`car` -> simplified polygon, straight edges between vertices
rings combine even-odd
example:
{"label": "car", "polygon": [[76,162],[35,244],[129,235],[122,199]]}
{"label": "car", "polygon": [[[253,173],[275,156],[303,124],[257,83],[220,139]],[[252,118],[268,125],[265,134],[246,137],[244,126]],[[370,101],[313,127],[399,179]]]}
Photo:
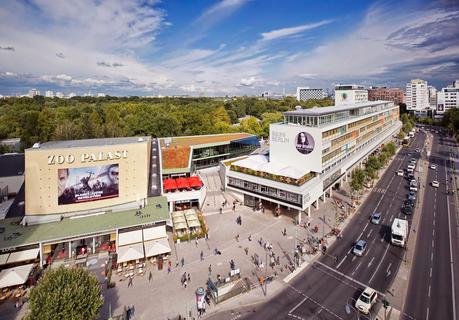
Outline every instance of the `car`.
{"label": "car", "polygon": [[431,182],[432,187],[438,188],[439,186],[439,182],[435,180]]}
{"label": "car", "polygon": [[411,157],[411,153],[408,153],[407,156],[410,157]]}
{"label": "car", "polygon": [[411,179],[409,182],[411,187],[411,185],[417,185],[417,183],[416,179]]}
{"label": "car", "polygon": [[397,171],[397,175],[399,176],[403,176],[404,174],[403,169],[402,171],[401,169]]}
{"label": "car", "polygon": [[417,159],[415,158],[411,158],[410,161],[412,163],[416,163]]}
{"label": "car", "polygon": [[416,199],[416,193],[412,191],[410,191],[410,193],[408,195],[408,200],[413,201],[417,200]]}
{"label": "car", "polygon": [[420,153],[420,149],[418,147],[416,150],[417,153]]}
{"label": "car", "polygon": [[432,170],[436,170],[436,168],[437,168],[435,164],[431,164],[430,167]]}
{"label": "car", "polygon": [[409,189],[410,191],[417,192],[418,190],[417,186],[415,185],[411,185]]}
{"label": "car", "polygon": [[353,253],[358,256],[363,256],[365,252],[367,245],[366,241],[361,239],[359,240],[358,240],[356,244],[355,244],[353,249]]}
{"label": "car", "polygon": [[414,209],[412,206],[408,205],[406,206],[405,206],[402,208],[402,212],[407,215],[411,215],[413,213],[413,209]]}
{"label": "car", "polygon": [[380,224],[381,218],[381,214],[380,212],[376,212],[371,215],[371,222],[374,224]]}
{"label": "car", "polygon": [[361,294],[357,300],[356,299],[355,308],[357,309],[361,312],[365,314],[369,314],[370,310],[376,302],[377,300],[377,292],[373,289],[369,287],[367,287]]}
{"label": "car", "polygon": [[408,206],[413,207],[415,206],[415,202],[411,200],[407,200],[409,199],[405,200],[404,205],[404,207]]}

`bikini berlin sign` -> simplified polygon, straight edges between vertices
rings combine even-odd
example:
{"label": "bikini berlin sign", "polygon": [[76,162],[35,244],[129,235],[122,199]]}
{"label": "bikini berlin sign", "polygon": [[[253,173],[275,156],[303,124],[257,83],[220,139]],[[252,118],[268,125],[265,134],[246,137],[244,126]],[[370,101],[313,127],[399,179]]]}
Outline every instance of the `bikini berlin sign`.
{"label": "bikini berlin sign", "polygon": [[272,124],[270,127],[270,162],[277,163],[281,166],[291,166],[303,171],[307,171],[322,172],[322,145],[321,140],[322,134],[319,128],[281,124]]}

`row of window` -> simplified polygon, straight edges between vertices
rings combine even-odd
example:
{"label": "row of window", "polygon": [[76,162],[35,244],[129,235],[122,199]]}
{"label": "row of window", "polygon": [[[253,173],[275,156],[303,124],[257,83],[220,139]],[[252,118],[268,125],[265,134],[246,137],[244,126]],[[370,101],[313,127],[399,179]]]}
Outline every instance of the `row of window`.
{"label": "row of window", "polygon": [[302,195],[282,190],[275,188],[262,185],[255,183],[250,182],[240,179],[232,177],[228,177],[228,185],[234,187],[242,189],[257,194],[265,195],[272,198],[302,206]]}

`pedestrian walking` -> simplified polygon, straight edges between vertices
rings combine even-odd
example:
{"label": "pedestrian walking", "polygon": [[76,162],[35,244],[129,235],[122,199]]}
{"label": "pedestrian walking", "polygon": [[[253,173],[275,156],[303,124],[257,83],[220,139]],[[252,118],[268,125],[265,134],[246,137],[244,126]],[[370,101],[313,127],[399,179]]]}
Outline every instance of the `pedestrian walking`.
{"label": "pedestrian walking", "polygon": [[195,239],[195,244],[197,248],[199,244],[197,236]]}
{"label": "pedestrian walking", "polygon": [[222,208],[220,206],[219,211],[219,213],[222,214]]}
{"label": "pedestrian walking", "polygon": [[246,254],[247,256],[248,254],[248,249],[249,251],[248,247],[245,247],[244,250]]}
{"label": "pedestrian walking", "polygon": [[236,237],[235,237],[237,242],[239,242],[239,234],[237,234]]}
{"label": "pedestrian walking", "polygon": [[252,241],[251,233],[250,235],[249,233],[248,240],[249,242]]}
{"label": "pedestrian walking", "polygon": [[129,276],[128,287],[133,286],[133,279],[134,278],[130,277]]}
{"label": "pedestrian walking", "polygon": [[181,261],[181,265],[183,268],[184,264],[184,259],[182,256]]}
{"label": "pedestrian walking", "polygon": [[184,285],[185,288],[187,288],[187,280],[185,280],[183,285]]}
{"label": "pedestrian walking", "polygon": [[172,267],[172,263],[171,260],[168,260],[168,266],[171,267]]}
{"label": "pedestrian walking", "polygon": [[236,206],[234,203],[232,209],[234,213]]}
{"label": "pedestrian walking", "polygon": [[169,275],[170,272],[171,274],[171,266],[169,265],[167,269]]}
{"label": "pedestrian walking", "polygon": [[190,282],[191,282],[191,277],[189,272],[187,275],[187,281]]}
{"label": "pedestrian walking", "polygon": [[149,275],[149,279],[148,277],[150,283],[152,279],[152,273],[150,270]]}
{"label": "pedestrian walking", "polygon": [[263,215],[265,212],[265,207],[263,205],[262,210]]}
{"label": "pedestrian walking", "polygon": [[205,240],[207,241],[209,238],[207,231],[205,235]]}
{"label": "pedestrian walking", "polygon": [[284,236],[288,235],[287,234],[286,228],[284,228],[283,233]]}
{"label": "pedestrian walking", "polygon": [[201,251],[200,256],[200,260],[203,261],[204,260],[204,256],[203,251]]}
{"label": "pedestrian walking", "polygon": [[209,276],[210,276],[212,272],[212,268],[211,263],[208,268]]}

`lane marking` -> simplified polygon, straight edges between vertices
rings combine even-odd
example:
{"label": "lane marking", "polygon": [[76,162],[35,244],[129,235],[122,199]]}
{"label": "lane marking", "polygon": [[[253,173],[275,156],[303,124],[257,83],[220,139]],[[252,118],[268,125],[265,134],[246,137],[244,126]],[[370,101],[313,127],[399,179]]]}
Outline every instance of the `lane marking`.
{"label": "lane marking", "polygon": [[386,268],[386,273],[390,271],[389,270],[391,266],[392,263],[391,262],[388,266],[387,270]]}
{"label": "lane marking", "polygon": [[337,266],[336,268],[338,269],[346,259],[347,257],[347,255],[346,255]]}
{"label": "lane marking", "polygon": [[433,252],[431,252],[431,263],[433,260]]}
{"label": "lane marking", "polygon": [[[342,277],[346,278],[346,279],[359,285],[364,288],[368,287],[370,285],[361,282],[345,274],[344,273],[334,269],[331,267],[319,261],[315,261],[312,266],[319,265],[337,274]],[[386,295],[383,293],[374,289],[381,297],[385,297]],[[316,269],[327,274],[325,271],[319,268]]]}
{"label": "lane marking", "polygon": [[369,234],[368,232],[367,238],[371,238],[370,237],[373,231],[373,229],[370,229]]}
{"label": "lane marking", "polygon": [[429,285],[428,292],[428,296],[430,299],[431,293],[431,285]]}
{"label": "lane marking", "polygon": [[430,319],[429,318],[429,307],[427,307],[426,311],[427,317],[426,315],[426,320]]}
{"label": "lane marking", "polygon": [[372,258],[369,263],[367,267],[368,268],[371,266],[375,257],[372,257]]}
{"label": "lane marking", "polygon": [[390,244],[387,244],[386,247],[385,251],[377,267],[371,277],[369,281],[371,283],[374,277],[378,271],[388,251]]}
{"label": "lane marking", "polygon": [[432,248],[434,248],[434,240],[432,238]]}
{"label": "lane marking", "polygon": [[429,277],[432,278],[432,267],[430,267]]}
{"label": "lane marking", "polygon": [[351,274],[353,276],[357,270],[360,266],[362,262],[360,261],[356,268],[354,270]]}

